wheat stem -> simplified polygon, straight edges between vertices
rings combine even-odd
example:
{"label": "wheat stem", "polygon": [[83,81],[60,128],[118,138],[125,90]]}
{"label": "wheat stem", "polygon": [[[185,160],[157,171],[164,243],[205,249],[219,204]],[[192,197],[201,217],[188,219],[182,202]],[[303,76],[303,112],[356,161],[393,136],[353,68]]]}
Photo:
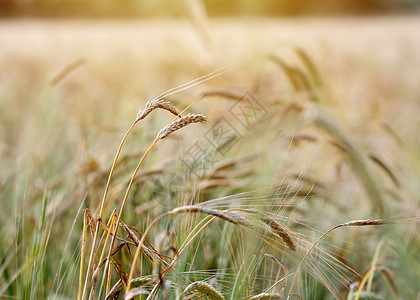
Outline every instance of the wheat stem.
{"label": "wheat stem", "polygon": [[[195,226],[192,232],[194,232],[199,225],[201,224],[210,217],[212,218],[206,222],[190,239],[189,237],[191,236],[191,232],[185,240],[180,248],[180,249],[177,254],[174,258],[171,263],[167,268],[162,274],[161,277],[165,279],[169,272],[181,256],[182,254],[197,236],[211,223],[218,217],[215,216],[211,217],[211,215],[206,217]],[[146,300],[151,300],[154,294],[159,287],[160,285],[160,281],[155,287],[149,296]]]}
{"label": "wheat stem", "polygon": [[[106,236],[105,242],[103,246],[103,249],[99,260],[101,263],[105,254],[106,246],[108,243],[109,238],[113,227],[115,223],[116,211],[116,209],[114,209],[109,220],[107,224],[107,226],[109,229]],[[103,285],[103,283],[106,277],[107,272],[108,268],[109,260],[107,260],[104,268],[104,272],[101,283],[101,288]],[[110,251],[112,250],[110,246],[109,252]],[[106,292],[108,292],[108,289],[106,289]],[[108,281],[107,283],[107,288],[108,286]]]}
{"label": "wheat stem", "polygon": [[82,291],[83,273],[84,260],[85,248],[86,241],[87,225],[87,220],[86,211],[84,212],[83,225],[83,236],[82,240],[81,259],[80,266],[79,279],[78,298],[78,300],[80,300],[82,295]]}
{"label": "wheat stem", "polygon": [[[176,208],[161,215],[154,219],[149,225],[144,232],[137,249],[133,259],[128,280],[128,284],[126,288],[127,293],[130,289],[130,282],[134,275],[134,270],[141,252],[141,247],[145,240],[147,235],[155,224],[163,218],[170,215],[174,214],[185,213],[192,213],[196,212],[201,213],[206,213],[222,219],[236,225],[242,225],[246,223],[246,219],[238,215],[233,214],[226,211],[222,211],[214,209],[211,209],[196,205],[192,205],[188,206],[184,206]],[[202,227],[199,232],[201,232],[213,219],[212,219]],[[167,272],[172,265],[172,264],[168,268]],[[195,238],[196,234],[193,238]]]}
{"label": "wheat stem", "polygon": [[337,225],[333,227],[320,236],[312,245],[308,250],[299,264],[292,281],[290,289],[288,295],[287,300],[289,300],[292,293],[293,287],[297,278],[299,272],[304,262],[310,253],[322,238],[324,237],[334,230],[342,227],[351,226],[362,226],[383,225],[393,223],[390,221],[388,221],[384,219],[367,219],[365,220],[358,220],[352,221]]}

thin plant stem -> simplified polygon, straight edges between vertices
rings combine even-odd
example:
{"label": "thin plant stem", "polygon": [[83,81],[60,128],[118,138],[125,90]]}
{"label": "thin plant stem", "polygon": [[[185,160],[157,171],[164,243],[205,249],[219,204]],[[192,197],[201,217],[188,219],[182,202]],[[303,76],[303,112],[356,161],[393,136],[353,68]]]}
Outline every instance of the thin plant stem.
{"label": "thin plant stem", "polygon": [[136,124],[137,122],[136,120],[129,128],[122,139],[114,159],[108,178],[104,193],[99,212],[99,216],[102,217],[102,215],[109,189],[111,178],[112,178],[116,163],[121,151],[123,145],[128,135]]}
{"label": "thin plant stem", "polygon": [[[101,255],[99,259],[99,262],[102,262],[103,258],[105,254],[106,246],[108,243],[109,237],[111,233],[113,226],[115,222],[116,213],[116,209],[114,209],[108,222],[107,227],[108,225],[108,230],[103,248]],[[106,276],[106,272],[109,262],[107,259],[104,269],[104,272],[101,283],[101,291]]]}
{"label": "thin plant stem", "polygon": [[[121,151],[123,145],[128,135],[131,131],[137,122],[138,121],[134,121],[125,134],[121,141],[114,159],[108,178],[107,182],[102,201],[101,202],[99,213],[99,217],[103,216],[102,215],[106,200],[112,176],[115,169],[115,166]],[[85,283],[83,291],[82,300],[86,298],[87,291],[89,279],[90,278],[93,266],[94,258],[97,249],[96,244],[99,232],[100,225],[99,224],[99,219],[98,217],[96,224],[95,234],[93,239],[92,246],[89,259],[88,268],[85,280]]]}
{"label": "thin plant stem", "polygon": [[304,262],[310,253],[320,240],[328,234],[334,230],[341,227],[345,226],[344,224],[340,224],[330,229],[320,236],[312,245],[306,253],[305,255],[299,264],[295,274],[292,281],[290,289],[288,295],[287,300],[289,300],[292,293],[293,287],[297,278],[299,272]]}
{"label": "thin plant stem", "polygon": [[141,249],[147,235],[153,226],[160,220],[167,216],[172,214],[172,210],[159,216],[152,221],[146,229],[143,234],[143,235],[140,240],[136,252],[134,256],[129,275],[126,289],[126,293],[130,290],[131,284],[131,282],[134,276],[134,272],[135,266],[140,255]]}
{"label": "thin plant stem", "polygon": [[356,220],[340,224],[333,227],[320,236],[312,245],[308,250],[303,258],[299,264],[295,274],[292,281],[290,289],[288,295],[287,300],[289,300],[292,293],[293,287],[298,275],[301,268],[304,262],[310,253],[318,243],[321,239],[334,230],[340,228],[340,227],[355,226],[373,226],[390,224],[396,222],[384,219],[367,219],[365,220]]}
{"label": "thin plant stem", "polygon": [[[152,221],[149,225],[144,232],[142,237],[139,242],[139,245],[134,256],[129,275],[126,289],[126,293],[130,290],[131,282],[134,276],[134,272],[135,266],[140,255],[141,250],[141,246],[142,246],[145,240],[147,235],[155,224],[162,219],[176,212],[178,212],[173,210],[165,213],[159,216]],[[216,216],[215,216],[205,224],[191,239],[183,249],[185,249],[196,236],[209,224],[215,219],[218,217]],[[173,264],[179,257],[182,252],[182,250],[174,259],[170,265],[168,267],[164,274],[167,274],[171,268]]]}
{"label": "thin plant stem", "polygon": [[112,213],[107,225],[109,230],[108,230],[105,241],[103,248],[103,250],[100,257],[99,261],[102,261],[103,259],[104,254],[106,249],[106,245],[108,244],[109,237],[111,234],[111,230],[115,222],[116,210],[115,208],[114,211]]}
{"label": "thin plant stem", "polygon": [[383,243],[383,239],[378,245],[375,251],[371,265],[371,267],[368,272],[365,276],[360,284],[356,295],[355,300],[359,299],[364,287],[367,282],[367,288],[365,289],[369,292],[371,291],[371,287],[376,267],[378,257],[379,257],[380,250],[384,242]]}
{"label": "thin plant stem", "polygon": [[[218,217],[214,216],[213,217],[209,215],[209,216],[206,217],[198,224],[195,227],[192,232],[194,232],[198,226],[211,217],[211,219],[206,222],[189,240],[190,235],[191,237],[191,232],[183,243],[183,248],[182,246],[174,259],[173,259],[171,263],[166,270],[162,273],[161,278],[165,278],[169,272],[176,262],[180,257],[184,251],[199,234],[211,223]],[[146,300],[149,300],[153,298],[151,298],[159,287],[161,283],[159,282],[152,291]]]}
{"label": "thin plant stem", "polygon": [[78,298],[78,300],[80,300],[82,295],[82,289],[83,275],[84,257],[86,240],[87,224],[87,219],[86,212],[85,210],[83,221],[83,236],[82,240],[81,259],[80,266],[79,279]]}
{"label": "thin plant stem", "polygon": [[[113,246],[111,245],[108,252],[106,267],[104,269],[105,275],[107,279],[106,284],[106,294],[108,294],[110,289],[111,275],[111,270],[110,257],[112,252]],[[114,222],[113,221],[112,228],[110,228],[110,232],[112,230],[116,231],[116,223]],[[115,220],[115,218],[113,219]]]}
{"label": "thin plant stem", "polygon": [[[149,147],[143,155],[138,164],[133,174],[129,183],[123,200],[121,206],[118,216],[117,223],[117,227],[116,229],[117,231],[121,220],[121,217],[125,207],[128,197],[130,191],[136,176],[137,176],[138,171],[144,160],[147,155],[157,142],[157,140],[154,140],[154,141]],[[114,240],[117,234],[117,232],[115,232],[114,236]]]}

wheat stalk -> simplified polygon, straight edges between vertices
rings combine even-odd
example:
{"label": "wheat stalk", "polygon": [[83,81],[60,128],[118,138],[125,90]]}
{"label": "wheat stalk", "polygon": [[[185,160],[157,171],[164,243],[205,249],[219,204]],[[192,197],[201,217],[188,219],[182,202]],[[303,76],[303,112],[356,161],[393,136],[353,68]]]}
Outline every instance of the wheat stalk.
{"label": "wheat stalk", "polygon": [[310,253],[315,247],[322,238],[323,238],[331,232],[337,229],[342,227],[363,226],[377,226],[390,224],[395,223],[391,220],[383,219],[367,219],[363,220],[355,220],[340,224],[335,226],[331,228],[319,237],[312,245],[308,250],[299,264],[296,271],[291,284],[288,296],[287,295],[287,300],[289,300],[292,293],[293,287],[300,270],[304,262]]}
{"label": "wheat stalk", "polygon": [[[145,240],[147,235],[155,224],[162,219],[170,215],[184,213],[192,213],[196,212],[201,213],[206,213],[214,216],[203,228],[217,217],[236,225],[247,225],[248,221],[243,217],[237,214],[233,213],[229,211],[222,211],[220,210],[207,208],[200,205],[189,205],[176,208],[172,210],[162,214],[153,220],[148,226],[145,230],[140,241],[133,259],[132,264],[129,275],[128,283],[126,289],[126,294],[130,289],[130,284],[131,280],[134,276],[134,272],[136,264],[140,254],[140,248],[143,244]],[[173,264],[176,259],[174,259],[170,266],[169,266],[165,272],[166,274],[173,265]]]}

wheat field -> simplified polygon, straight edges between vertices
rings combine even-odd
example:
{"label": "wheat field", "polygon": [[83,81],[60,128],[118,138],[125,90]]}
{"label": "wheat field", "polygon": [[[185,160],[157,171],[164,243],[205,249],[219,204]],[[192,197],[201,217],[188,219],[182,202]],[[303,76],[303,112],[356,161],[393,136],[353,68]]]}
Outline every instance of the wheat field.
{"label": "wheat field", "polygon": [[247,19],[106,21],[70,21],[0,20],[0,203],[0,299],[124,299],[190,299],[420,299],[420,234],[419,230],[420,176],[420,50],[419,19],[415,17],[350,18]]}

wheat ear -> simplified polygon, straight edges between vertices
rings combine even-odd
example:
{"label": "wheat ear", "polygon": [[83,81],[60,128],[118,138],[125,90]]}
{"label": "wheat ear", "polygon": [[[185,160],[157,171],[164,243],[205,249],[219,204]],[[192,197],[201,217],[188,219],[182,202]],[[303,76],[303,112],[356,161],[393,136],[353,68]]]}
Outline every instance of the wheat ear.
{"label": "wheat ear", "polygon": [[136,121],[137,122],[143,119],[149,115],[152,111],[158,108],[166,110],[170,112],[176,116],[180,116],[180,115],[176,108],[169,102],[162,99],[153,99],[155,100],[148,101],[146,104],[145,108],[140,110],[137,114]]}
{"label": "wheat ear", "polygon": [[291,235],[289,234],[290,230],[285,226],[273,219],[268,217],[264,218],[262,218],[262,221],[266,224],[272,229],[275,234],[279,236],[290,250],[295,251],[296,251],[296,244]]}
{"label": "wheat ear", "polygon": [[172,133],[190,124],[195,123],[200,123],[206,121],[207,117],[202,114],[189,114],[169,124],[160,130],[156,137],[156,141],[159,140],[163,139]]}
{"label": "wheat ear", "polygon": [[190,205],[188,206],[184,206],[173,209],[170,213],[172,214],[185,213],[203,213],[215,216],[236,225],[246,225],[247,221],[244,217],[238,215],[230,212],[228,211],[223,211],[215,209],[212,209],[197,205]]}
{"label": "wheat ear", "polygon": [[[155,282],[158,277],[155,275],[146,275],[148,276],[137,277],[139,278],[134,278],[131,282],[131,287],[136,288],[150,284],[154,282]],[[113,287],[107,295],[105,299],[106,300],[111,300],[118,299],[119,295],[120,295],[122,290],[123,290],[123,284],[121,280],[118,280],[118,281]]]}
{"label": "wheat ear", "polygon": [[187,286],[187,287],[184,291],[184,293],[186,293],[194,291],[198,293],[198,294],[206,297],[211,300],[223,300],[225,299],[220,292],[210,285],[206,283],[201,281],[196,281],[198,282],[194,282]]}

